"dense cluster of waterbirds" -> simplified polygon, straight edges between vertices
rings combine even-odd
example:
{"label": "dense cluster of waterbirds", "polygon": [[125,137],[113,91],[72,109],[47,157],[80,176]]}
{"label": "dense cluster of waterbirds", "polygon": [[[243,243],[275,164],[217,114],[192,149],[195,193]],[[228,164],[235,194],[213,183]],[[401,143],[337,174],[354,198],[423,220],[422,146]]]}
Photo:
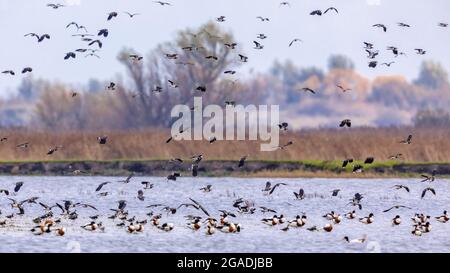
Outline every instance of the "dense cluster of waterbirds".
{"label": "dense cluster of waterbirds", "polygon": [[[30,233],[36,235],[54,234],[63,237],[67,232],[67,227],[73,227],[81,221],[86,221],[78,229],[93,232],[106,232],[113,229],[120,229],[133,234],[151,230],[168,233],[176,228],[190,229],[210,236],[217,232],[228,233],[240,233],[244,228],[238,219],[242,216],[253,219],[254,224],[244,227],[251,231],[253,225],[265,225],[281,232],[287,232],[293,229],[302,228],[312,232],[332,232],[342,221],[356,221],[363,225],[373,224],[376,220],[376,214],[395,213],[389,225],[395,226],[404,225],[406,221],[410,221],[412,227],[411,234],[417,237],[432,231],[432,222],[447,223],[450,219],[446,209],[442,214],[432,216],[417,211],[412,213],[413,207],[397,204],[380,211],[362,213],[366,203],[374,200],[367,200],[366,193],[352,193],[347,190],[331,189],[327,192],[309,194],[302,188],[293,192],[291,196],[282,196],[276,193],[282,187],[286,189],[290,184],[282,182],[274,183],[269,181],[261,188],[255,187],[255,191],[269,201],[278,198],[288,199],[289,205],[302,207],[302,203],[314,198],[329,199],[333,202],[345,202],[345,212],[340,205],[330,212],[324,212],[322,217],[328,222],[321,226],[314,224],[319,219],[311,219],[306,212],[300,212],[296,215],[286,215],[279,208],[275,209],[261,204],[257,204],[252,200],[233,194],[227,203],[214,204],[214,211],[205,208],[200,199],[187,198],[176,203],[151,203],[146,196],[149,190],[151,195],[158,191],[158,185],[149,181],[144,181],[132,174],[122,180],[101,182],[91,189],[94,197],[90,203],[64,199],[54,203],[47,202],[40,196],[22,197],[21,189],[30,184],[17,182],[0,190],[0,198],[5,200],[8,207],[0,207],[0,230],[29,229]],[[115,206],[103,211],[96,207],[105,201],[105,196],[114,196],[115,191],[124,191],[130,184],[139,184],[140,188],[131,198],[118,200]],[[136,200],[144,209],[145,215],[132,215],[127,209],[127,204]],[[385,189],[389,191],[401,191],[405,194],[411,194],[411,188],[400,183]],[[206,196],[216,190],[211,183],[195,189]],[[183,225],[171,223],[171,216],[182,215],[187,222]],[[365,243],[367,235],[362,238],[351,239],[347,235],[344,240],[349,243]],[[434,188],[426,187],[419,198],[425,198],[428,192],[436,194]],[[435,174],[430,174],[419,183],[433,183]],[[404,219],[395,211],[408,212]],[[343,191],[353,198],[342,197]],[[81,212],[89,217],[79,217]],[[168,179],[166,183],[176,183]],[[179,176],[173,175],[175,180]],[[31,205],[36,207],[31,210]]]}
{"label": "dense cluster of waterbirds", "polygon": [[[158,230],[169,232],[176,228],[174,224],[165,220],[163,216],[188,211],[196,213],[185,215],[187,228],[197,231],[202,230],[208,235],[212,235],[217,231],[229,233],[239,233],[243,227],[235,220],[238,214],[275,213],[272,217],[261,219],[261,225],[280,226],[282,231],[304,227],[311,232],[316,231],[332,232],[334,226],[344,221],[358,221],[368,226],[377,220],[374,212],[366,215],[358,215],[357,210],[361,210],[364,202],[364,194],[355,193],[348,203],[356,209],[340,214],[334,211],[328,212],[322,216],[330,222],[324,226],[308,225],[309,219],[305,212],[289,218],[282,213],[278,215],[276,210],[263,206],[257,207],[253,201],[242,198],[230,201],[234,210],[230,211],[218,208],[216,213],[208,212],[200,202],[191,198],[186,202],[173,206],[165,204],[147,204],[146,207],[149,211],[145,220],[129,214],[127,210],[127,200],[118,200],[117,207],[111,208],[111,215],[101,214],[94,205],[68,200],[62,200],[54,204],[47,204],[37,196],[25,198],[19,201],[20,190],[24,183],[18,181],[13,188],[0,189],[0,196],[10,201],[9,205],[16,211],[12,214],[4,215],[0,212],[0,227],[6,227],[13,224],[15,219],[27,215],[27,206],[41,206],[42,214],[33,216],[33,226],[29,229],[33,234],[40,235],[51,233],[61,236],[65,234],[67,221],[75,221],[78,217],[77,210],[92,210],[97,214],[90,216],[90,221],[79,228],[94,232],[106,232],[108,228],[104,218],[113,220],[117,227],[123,227],[126,232],[133,233],[143,232],[147,224]],[[71,35],[85,43],[86,47],[69,50],[61,57],[67,61],[74,61],[81,53],[86,57],[94,57],[101,59],[101,49],[114,29],[98,28],[93,33],[91,28],[76,22],[70,22],[66,25],[67,31],[76,31]],[[411,216],[412,226],[412,234],[418,236],[431,231],[432,216],[417,212]],[[223,40],[223,46],[236,56],[236,61],[246,63],[250,61],[248,56],[238,52],[234,53],[237,43],[233,41],[225,41],[221,37],[204,29],[192,36],[206,35],[211,39]],[[375,68],[378,64],[377,57],[380,53],[373,42],[361,41],[362,47],[367,54],[369,68]],[[366,166],[374,163],[375,158],[368,156],[362,165],[352,158],[343,159],[342,168],[352,167],[354,173],[362,172]],[[145,14],[127,11],[111,11],[105,15],[105,22],[117,19],[122,16],[131,19]],[[339,16],[339,10],[333,6],[322,9],[316,9],[309,12],[309,16]],[[26,39],[34,39],[39,44],[45,45],[52,37],[51,33],[24,33]],[[189,158],[193,178],[198,176],[199,166],[204,158],[202,153]],[[141,181],[142,189],[138,191],[136,198],[145,203],[145,191],[156,189],[150,181]],[[273,184],[268,181],[261,194],[271,196],[278,188],[287,186],[286,182]],[[265,33],[259,33],[252,41],[255,50],[264,51],[264,39],[270,39]],[[393,58],[407,57],[406,51],[395,46],[390,46],[385,49],[391,52]],[[165,53],[165,59],[174,60],[174,65],[196,65],[181,62],[177,53]],[[99,198],[109,195],[110,191],[100,191],[114,182],[103,182],[95,189]],[[299,46],[306,41],[297,37],[291,37],[285,41],[287,47]],[[292,194],[292,198],[300,202],[309,197],[302,188]],[[436,195],[436,190],[429,186],[421,190],[421,199],[431,194]],[[58,3],[49,3],[47,7],[59,11],[71,7]],[[386,33],[392,27],[382,23],[375,23],[372,27]],[[437,179],[435,170],[432,174],[424,175],[422,182],[432,183]],[[442,215],[434,216],[435,221],[446,223],[450,218],[445,210]],[[134,62],[143,62],[143,56],[130,51],[129,58]],[[167,182],[172,183],[181,175],[178,171],[167,175]],[[160,8],[170,8],[174,4],[155,0],[154,4]],[[108,145],[109,137],[104,135],[97,137],[98,145]],[[338,127],[351,128],[353,123],[350,119],[343,119]],[[186,51],[200,50],[200,45],[185,45],[181,50]],[[399,144],[408,145],[412,143],[414,137],[410,134],[405,140],[398,140]],[[13,144],[19,149],[28,149],[32,143],[24,142]],[[346,93],[352,91],[349,87],[336,83],[337,90]],[[243,155],[236,163],[239,168],[243,167],[249,155]],[[65,147],[55,146],[50,148],[46,154],[50,156]],[[412,208],[401,205],[396,205],[387,209],[383,213],[395,210]],[[108,91],[116,91],[117,84],[111,81],[104,89]],[[318,91],[306,86],[298,90],[315,95]],[[413,52],[418,55],[425,55],[428,50],[421,48],[412,48]],[[16,76],[15,69],[6,69],[1,72],[6,76]],[[392,219],[392,225],[396,226],[403,223],[399,214]],[[206,194],[214,190],[210,184],[198,189]],[[405,29],[415,27],[405,22],[399,22],[396,27]],[[280,2],[278,8],[295,8],[295,4]],[[283,150],[294,144],[291,140],[275,148]],[[410,192],[409,188],[403,185],[395,185],[392,189]],[[205,59],[213,62],[218,60],[217,56],[205,53]],[[221,15],[215,18],[219,25],[229,19],[225,16]],[[265,23],[271,22],[270,17],[259,16],[255,19]],[[345,242],[364,242],[366,238],[349,239],[346,235]],[[203,93],[209,89],[202,83],[195,89]],[[32,73],[33,67],[21,68],[21,74]],[[329,198],[337,197],[341,189],[333,189]],[[132,183],[133,174],[118,183]],[[284,122],[279,125],[281,130],[288,131],[288,124]],[[444,22],[437,22],[436,27],[447,28],[448,24]],[[187,159],[175,158],[170,162],[183,163]],[[394,159],[402,158],[402,154],[398,153],[388,157]],[[224,74],[235,75],[236,71],[225,69]],[[154,92],[164,92],[163,87],[155,86]],[[170,85],[175,88],[178,86],[175,80],[169,80]],[[166,140],[166,145],[170,145],[173,140],[173,135]],[[389,68],[395,61],[381,63]],[[236,105],[235,101],[227,101],[226,105]],[[0,142],[7,142],[9,137],[2,137]],[[80,170],[73,170],[75,174],[84,173]],[[217,139],[211,139],[210,144],[214,143]],[[73,92],[72,97],[78,96]]]}

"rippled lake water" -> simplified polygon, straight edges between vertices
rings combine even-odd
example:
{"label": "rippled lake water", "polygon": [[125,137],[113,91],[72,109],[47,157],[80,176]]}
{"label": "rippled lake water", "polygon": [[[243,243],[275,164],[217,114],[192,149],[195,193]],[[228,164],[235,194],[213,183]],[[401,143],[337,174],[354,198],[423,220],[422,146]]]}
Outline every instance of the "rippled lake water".
{"label": "rippled lake water", "polygon": [[[97,206],[98,212],[88,208],[76,208],[80,216],[75,222],[64,218],[61,225],[67,228],[67,235],[59,238],[53,233],[36,236],[29,231],[34,225],[31,220],[45,212],[38,204],[25,204],[25,215],[7,219],[7,225],[0,228],[0,252],[280,252],[450,252],[450,222],[446,224],[435,222],[434,217],[442,214],[443,210],[450,209],[449,200],[450,193],[449,180],[438,180],[432,184],[420,183],[420,179],[304,179],[180,178],[175,182],[155,177],[134,177],[129,184],[119,183],[117,177],[0,177],[0,189],[13,189],[15,182],[23,181],[24,185],[17,194],[11,193],[9,197],[20,201],[36,195],[42,203],[51,204],[65,200],[88,203]],[[159,202],[175,208],[183,202],[189,202],[189,197],[199,201],[210,213],[219,219],[219,209],[235,211],[232,205],[234,200],[240,197],[254,201],[256,207],[263,206],[269,207],[291,219],[303,212],[308,216],[306,227],[281,231],[284,225],[269,227],[259,221],[274,214],[264,214],[258,211],[254,214],[238,214],[233,222],[243,224],[242,232],[234,234],[217,233],[208,237],[203,230],[195,232],[187,228],[183,216],[189,214],[204,216],[201,212],[191,208],[180,208],[174,216],[163,213],[162,221],[175,223],[174,231],[166,233],[148,225],[143,233],[129,235],[123,227],[117,227],[118,220],[113,221],[107,218],[111,213],[110,209],[117,208],[117,200],[127,200],[127,211],[139,220],[150,219],[146,214],[151,210],[145,207]],[[356,210],[359,218],[374,212],[376,221],[370,225],[365,225],[355,220],[344,219],[331,233],[321,232],[310,232],[306,228],[315,225],[321,228],[328,222],[322,215],[333,210],[341,215],[354,209],[347,201],[357,192],[364,194],[362,210]],[[412,224],[411,218],[416,212],[431,215],[432,232],[416,237],[411,234]],[[88,216],[99,214],[106,228],[104,233],[85,231],[79,227],[89,222]],[[6,195],[0,193],[0,220],[17,211],[10,206]],[[277,188],[272,196],[264,196],[261,191],[268,180],[273,183],[284,182],[289,185]],[[137,191],[143,188],[140,181],[151,181],[155,188],[145,190],[145,201],[137,200]],[[367,243],[360,245],[348,245],[342,237],[359,238],[368,235]],[[98,196],[95,190],[99,183],[112,181],[101,190],[112,193],[105,197]],[[435,187],[437,195],[428,195],[422,200],[419,194],[428,186]],[[295,200],[293,192],[303,188],[308,196],[303,200]],[[391,226],[391,220],[397,213],[404,221],[400,226]],[[410,187],[411,192],[391,189],[394,184],[402,184]],[[386,213],[381,212],[394,205],[404,205],[413,208],[393,210]],[[198,189],[208,184],[212,184],[212,191],[206,194]],[[331,197],[331,190],[342,189],[337,197]],[[61,212],[54,209],[55,217]]]}

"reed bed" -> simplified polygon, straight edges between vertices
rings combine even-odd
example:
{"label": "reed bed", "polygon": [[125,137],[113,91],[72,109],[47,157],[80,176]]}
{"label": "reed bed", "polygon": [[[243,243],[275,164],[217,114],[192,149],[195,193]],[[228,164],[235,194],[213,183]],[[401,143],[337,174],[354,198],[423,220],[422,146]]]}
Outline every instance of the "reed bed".
{"label": "reed bed", "polygon": [[[238,160],[241,156],[248,155],[249,160],[270,160],[277,161],[318,160],[322,161],[335,160],[341,160],[346,158],[363,159],[372,155],[378,161],[389,161],[390,155],[403,154],[401,161],[410,162],[450,162],[450,130],[445,128],[421,129],[420,128],[362,128],[340,129],[317,129],[283,133],[280,140],[280,144],[284,144],[291,140],[295,143],[285,149],[272,152],[260,152],[260,141],[218,141],[211,144],[207,141],[173,141],[167,144],[165,142],[170,135],[169,130],[155,129],[148,129],[128,131],[89,131],[53,132],[21,130],[0,131],[1,137],[7,137],[7,140],[0,143],[0,161],[61,161],[84,160],[149,160],[177,158],[185,159],[197,154],[203,154],[206,160]],[[401,140],[406,138],[409,134],[413,134],[413,143],[409,145],[399,144]],[[105,146],[97,143],[97,136],[108,135],[108,142]],[[57,152],[51,155],[47,155],[47,150],[56,146],[63,146]],[[17,148],[16,145],[27,142],[31,144],[27,148]]]}

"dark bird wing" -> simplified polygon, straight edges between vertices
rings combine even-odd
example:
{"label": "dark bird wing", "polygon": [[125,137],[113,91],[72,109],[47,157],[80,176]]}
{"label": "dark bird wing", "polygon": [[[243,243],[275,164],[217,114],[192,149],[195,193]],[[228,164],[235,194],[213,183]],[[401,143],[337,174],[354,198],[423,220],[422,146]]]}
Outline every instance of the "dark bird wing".
{"label": "dark bird wing", "polygon": [[199,208],[197,205],[188,203],[182,203],[184,204],[180,204],[177,208],[178,209],[184,206],[185,207],[192,207],[196,209],[200,209]]}
{"label": "dark bird wing", "polygon": [[426,193],[428,189],[424,189],[422,192],[421,197],[422,200],[426,194]]}
{"label": "dark bird wing", "polygon": [[97,43],[98,47],[101,48],[102,48],[103,43],[99,40],[95,40],[93,41],[92,41],[87,45],[91,46],[96,43]]}
{"label": "dark bird wing", "polygon": [[118,208],[119,210],[123,210],[126,206],[126,201],[124,200],[120,200],[119,203]]}
{"label": "dark bird wing", "polygon": [[62,213],[65,213],[66,211],[64,207],[58,203],[56,203],[56,206],[61,209]]}
{"label": "dark bird wing", "polygon": [[23,182],[17,182],[15,185],[14,192],[18,192],[21,188],[23,186]]}
{"label": "dark bird wing", "polygon": [[426,194],[427,191],[429,191],[433,193],[433,195],[436,195],[436,193],[434,189],[432,188],[428,188],[424,189],[422,193],[421,198],[424,198]]}
{"label": "dark bird wing", "polygon": [[189,198],[193,203],[197,205],[199,209],[200,209],[209,217],[210,215],[202,205],[193,199],[191,198]]}
{"label": "dark bird wing", "polygon": [[102,183],[97,187],[95,191],[97,192],[101,190],[103,186],[104,186],[109,183],[111,182],[104,182]]}
{"label": "dark bird wing", "polygon": [[339,13],[337,9],[333,7],[331,7],[327,8],[324,12],[324,14],[327,13],[327,12],[332,10],[336,12],[337,13]]}
{"label": "dark bird wing", "polygon": [[281,185],[288,185],[284,183],[278,183],[274,185],[269,193],[270,196],[274,191],[275,189]]}
{"label": "dark bird wing", "polygon": [[316,93],[313,89],[306,87],[301,89],[304,91],[310,92],[314,94]]}
{"label": "dark bird wing", "polygon": [[431,177],[426,175],[421,175],[422,178],[425,178],[420,182],[425,182],[429,180],[430,180]]}

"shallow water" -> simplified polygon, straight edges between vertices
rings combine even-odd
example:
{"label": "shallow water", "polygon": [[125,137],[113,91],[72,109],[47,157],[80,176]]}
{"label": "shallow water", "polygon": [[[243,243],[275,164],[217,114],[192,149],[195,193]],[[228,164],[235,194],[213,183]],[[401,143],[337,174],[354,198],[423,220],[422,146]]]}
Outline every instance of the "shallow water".
{"label": "shallow water", "polygon": [[[449,209],[450,180],[439,180],[430,185],[436,189],[437,195],[428,194],[424,199],[420,199],[421,192],[430,183],[420,183],[418,179],[289,179],[181,178],[174,182],[167,182],[166,178],[146,177],[135,177],[127,184],[117,182],[121,178],[105,177],[0,177],[0,189],[13,189],[15,181],[23,181],[25,186],[15,195],[11,194],[10,198],[21,200],[34,196],[40,196],[39,201],[50,205],[63,200],[93,204],[100,210],[76,207],[80,217],[74,221],[63,219],[62,225],[68,229],[65,237],[58,237],[51,233],[36,237],[29,231],[34,225],[31,220],[45,213],[38,204],[25,204],[25,216],[14,216],[5,227],[0,227],[0,252],[450,252],[450,224],[437,223],[433,218],[442,214],[443,210]],[[261,224],[260,219],[273,216],[258,211],[252,215],[238,213],[233,222],[243,224],[241,233],[229,234],[218,232],[212,236],[207,236],[203,230],[195,232],[187,228],[183,216],[189,214],[204,216],[201,212],[191,208],[182,208],[174,215],[167,215],[164,211],[161,223],[171,222],[176,225],[172,232],[163,232],[147,224],[143,233],[129,234],[122,228],[115,226],[120,221],[107,219],[118,200],[126,200],[130,218],[135,215],[138,220],[150,219],[146,215],[151,209],[144,208],[150,204],[161,203],[176,207],[183,202],[189,202],[189,197],[199,201],[214,217],[219,218],[219,208],[235,212],[232,201],[240,197],[253,200],[256,207],[265,206],[285,215],[288,220],[303,212],[307,215],[308,221],[305,227],[282,232],[283,225],[272,227]],[[305,228],[315,225],[321,227],[329,222],[320,216],[332,210],[342,214],[354,209],[347,202],[357,192],[364,194],[363,209],[357,211],[358,217],[365,217],[372,211],[375,215],[375,222],[367,226],[355,220],[344,219],[331,233],[321,232],[310,232]],[[412,224],[411,218],[415,212],[431,215],[433,231],[417,238],[411,234]],[[100,219],[106,227],[105,233],[85,231],[79,227],[89,222],[88,216],[102,214]],[[10,207],[8,198],[0,193],[0,220],[17,210]],[[289,185],[277,188],[272,196],[264,196],[261,191],[269,179],[272,183],[284,182]],[[155,188],[145,190],[145,201],[137,200],[137,191],[143,188],[140,181],[151,181]],[[342,238],[347,235],[352,239],[368,235],[368,243],[355,245],[347,244]],[[101,190],[111,192],[109,196],[99,197],[95,191],[98,183],[112,181]],[[300,201],[294,199],[293,191],[297,191],[301,186],[309,197]],[[391,189],[394,184],[404,184],[411,188],[411,193]],[[404,220],[400,226],[392,227],[391,220],[397,213]],[[404,205],[413,208],[393,210],[386,213],[381,212],[394,205]],[[212,192],[204,193],[198,189],[208,184],[212,185]],[[338,188],[342,189],[338,197],[331,197],[331,191]],[[61,211],[56,208],[53,213],[57,216]],[[159,208],[153,211],[159,213]]]}

